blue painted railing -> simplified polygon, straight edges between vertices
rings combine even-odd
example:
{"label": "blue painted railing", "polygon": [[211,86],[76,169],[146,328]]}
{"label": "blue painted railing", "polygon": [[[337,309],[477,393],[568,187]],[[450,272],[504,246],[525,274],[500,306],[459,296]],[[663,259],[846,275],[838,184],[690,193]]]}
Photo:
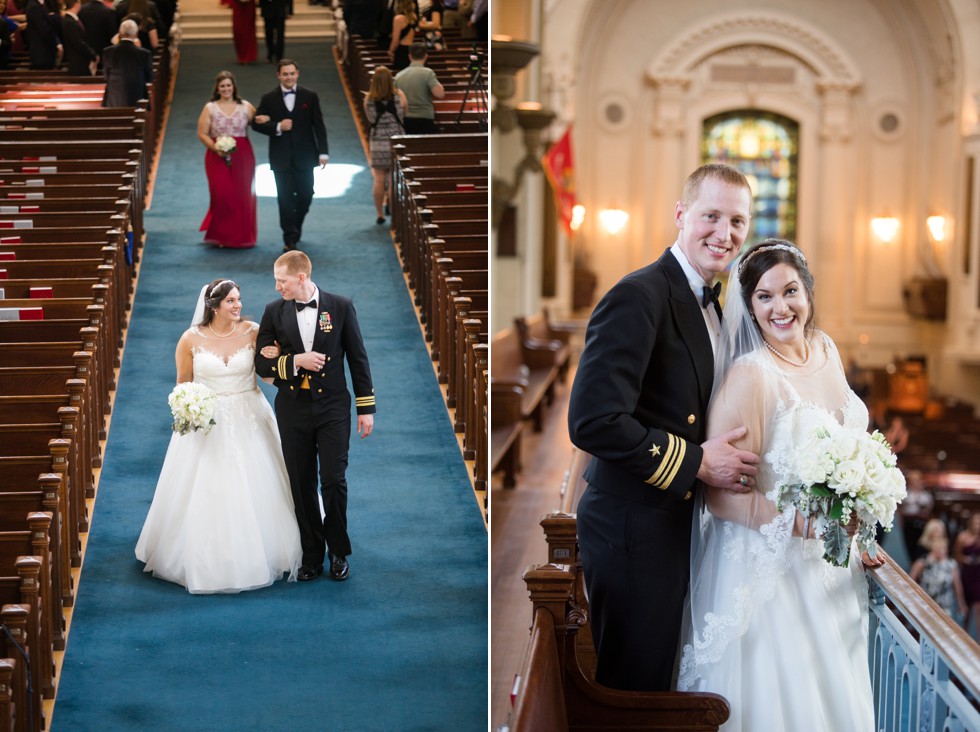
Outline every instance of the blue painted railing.
{"label": "blue painted railing", "polygon": [[869,660],[875,697],[876,727],[879,732],[980,732],[980,646],[919,587],[890,558],[883,567],[868,572],[870,607]]}

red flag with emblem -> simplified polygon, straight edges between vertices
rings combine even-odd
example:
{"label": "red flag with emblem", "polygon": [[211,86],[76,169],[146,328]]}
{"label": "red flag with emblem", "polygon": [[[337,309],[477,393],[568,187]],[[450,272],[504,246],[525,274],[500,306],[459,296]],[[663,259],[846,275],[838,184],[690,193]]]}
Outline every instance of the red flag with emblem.
{"label": "red flag with emblem", "polygon": [[545,154],[542,161],[546,175],[553,189],[559,217],[566,233],[571,234],[571,224],[575,202],[574,172],[571,137],[571,125],[561,137]]}

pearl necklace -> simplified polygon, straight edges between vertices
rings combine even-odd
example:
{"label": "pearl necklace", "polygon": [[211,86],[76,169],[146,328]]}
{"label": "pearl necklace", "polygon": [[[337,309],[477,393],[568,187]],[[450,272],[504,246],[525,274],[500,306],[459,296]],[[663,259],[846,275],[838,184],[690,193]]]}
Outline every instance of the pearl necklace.
{"label": "pearl necklace", "polygon": [[212,333],[216,337],[221,338],[225,338],[229,337],[234,334],[237,328],[237,323],[233,323],[232,329],[227,333],[222,335],[215,332],[209,323],[207,327]]}
{"label": "pearl necklace", "polygon": [[797,368],[801,368],[807,364],[810,354],[810,349],[808,341],[805,337],[804,339],[804,351],[805,355],[803,361],[799,363],[789,359],[772,346],[767,340],[763,338],[763,341],[765,345],[776,357]]}

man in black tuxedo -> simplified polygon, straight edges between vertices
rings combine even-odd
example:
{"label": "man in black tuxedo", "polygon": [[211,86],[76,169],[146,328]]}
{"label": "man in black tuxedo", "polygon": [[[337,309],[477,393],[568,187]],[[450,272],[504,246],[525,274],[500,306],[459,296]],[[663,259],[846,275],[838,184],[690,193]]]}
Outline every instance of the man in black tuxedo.
{"label": "man in black tuxedo", "polygon": [[81,5],[81,0],[70,0],[62,19],[62,35],[64,50],[64,56],[69,74],[75,76],[93,76],[96,68],[97,55],[86,41],[83,27],[78,16]]}
{"label": "man in black tuxedo", "polygon": [[[107,5],[107,0],[87,0],[78,11],[78,17],[84,28],[85,39],[88,46],[97,52],[113,44],[112,39],[119,29],[119,21],[114,10],[112,9],[111,2]],[[102,67],[102,61],[99,57],[98,67]]]}
{"label": "man in black tuxedo", "polygon": [[[351,400],[345,377],[345,357],[351,374],[357,413],[357,432],[363,439],[373,432],[376,404],[368,361],[352,300],[320,290],[311,278],[311,263],[305,252],[293,251],[282,254],[274,264],[275,287],[283,299],[268,304],[262,317],[256,344],[255,369],[262,378],[271,378],[278,390],[275,406],[283,453],[290,481],[303,552],[302,564],[297,576],[300,581],[313,580],[322,573],[325,556],[329,557],[331,579],[342,581],[348,577],[351,545],[347,529],[347,488],[346,475],[351,427]],[[275,359],[261,356],[262,347],[277,344],[281,354]],[[325,514],[321,519],[318,484]]]}
{"label": "man in black tuxedo", "polygon": [[263,19],[268,62],[277,63],[283,58],[284,50],[286,20],[293,15],[293,0],[259,0],[259,8]]}
{"label": "man in black tuxedo", "polygon": [[57,24],[57,13],[42,0],[28,0],[25,10],[27,25],[23,32],[26,38],[29,54],[30,69],[52,69],[60,63],[63,48],[59,35],[59,30]]}
{"label": "man in black tuxedo", "polygon": [[138,26],[133,20],[124,20],[119,27],[119,44],[103,49],[103,67],[106,83],[102,107],[135,107],[140,99],[148,97],[147,85],[153,81],[152,55],[149,51],[136,45]]}
{"label": "man in black tuxedo", "polygon": [[720,340],[721,312],[712,280],[736,257],[748,233],[753,198],[745,175],[726,165],[701,166],[689,177],[674,213],[679,238],[657,261],[624,277],[604,296],[593,312],[570,398],[568,421],[572,443],[593,456],[585,475],[589,485],[577,507],[578,538],[590,605],[590,620],[597,653],[596,680],[603,685],[625,690],[669,690],[681,628],[682,610],[689,580],[693,498],[700,482],[741,493],[753,486],[759,458],[730,444],[745,434],[745,427],[706,441],[705,419],[712,388],[715,350]]}
{"label": "man in black tuxedo", "polygon": [[[251,126],[258,132],[269,136],[269,161],[276,180],[280,223],[283,233],[284,251],[295,250],[302,234],[302,227],[314,194],[314,169],[317,164],[324,168],[329,160],[327,134],[317,93],[298,85],[299,71],[295,62],[289,59],[281,59],[278,64],[277,75],[281,85],[262,97]],[[266,117],[268,121],[260,123],[258,119]]]}

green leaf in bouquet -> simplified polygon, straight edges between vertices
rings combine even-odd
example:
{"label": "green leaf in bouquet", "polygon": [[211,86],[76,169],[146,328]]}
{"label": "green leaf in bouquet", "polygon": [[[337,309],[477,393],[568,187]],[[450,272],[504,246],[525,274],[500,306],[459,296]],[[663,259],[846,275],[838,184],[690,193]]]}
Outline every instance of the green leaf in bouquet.
{"label": "green leaf in bouquet", "polygon": [[835,566],[846,566],[848,559],[850,542],[845,530],[839,521],[832,521],[828,523],[827,529],[822,538],[824,542],[825,559]]}
{"label": "green leaf in bouquet", "polygon": [[844,506],[842,500],[832,500],[828,512],[828,516],[831,521],[838,522],[842,519]]}
{"label": "green leaf in bouquet", "polygon": [[816,484],[810,487],[810,491],[812,495],[822,497],[831,497],[836,495],[834,492],[824,485],[820,484]]}

